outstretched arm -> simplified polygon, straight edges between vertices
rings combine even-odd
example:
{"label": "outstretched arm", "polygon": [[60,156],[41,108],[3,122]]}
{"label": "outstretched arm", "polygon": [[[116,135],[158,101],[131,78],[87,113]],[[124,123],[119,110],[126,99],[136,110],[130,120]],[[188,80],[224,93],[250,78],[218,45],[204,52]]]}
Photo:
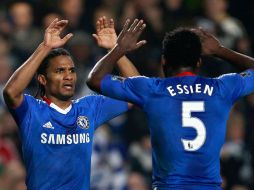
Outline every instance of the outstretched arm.
{"label": "outstretched arm", "polygon": [[87,82],[87,85],[93,90],[98,91],[96,92],[101,92],[100,87],[101,82],[105,75],[110,74],[112,71],[114,66],[119,59],[129,51],[135,50],[136,49],[140,47],[146,43],[144,40],[137,42],[139,37],[144,29],[146,25],[144,24],[142,20],[135,19],[131,26],[129,28],[129,20],[127,20],[125,24],[123,29],[119,35],[118,40],[117,38],[117,43],[113,49],[105,56],[100,60],[98,61],[92,70],[89,74]]}
{"label": "outstretched arm", "polygon": [[[108,19],[104,16],[100,18],[99,18],[96,23],[96,34],[93,34],[93,36],[96,40],[99,47],[105,48],[109,50],[111,50],[116,45],[117,41],[117,36],[115,31],[114,20],[112,19]],[[122,56],[117,62],[116,66],[119,68],[120,74],[124,77],[128,77],[141,75],[133,64],[126,56]]]}
{"label": "outstretched arm", "polygon": [[215,56],[224,60],[228,61],[232,64],[243,70],[250,69],[254,69],[254,60],[253,58],[248,56],[234,51],[225,47],[220,43],[216,37],[211,34],[207,32],[202,29],[194,29],[194,30],[200,37],[202,45],[202,51],[203,55],[210,55]]}
{"label": "outstretched arm", "polygon": [[4,98],[6,103],[8,107],[16,108],[20,105],[23,99],[23,92],[30,82],[35,74],[38,68],[43,60],[51,50],[51,49],[63,46],[72,36],[72,34],[68,34],[63,38],[60,37],[60,32],[64,29],[68,22],[67,20],[61,20],[55,19],[46,30],[44,36],[44,40],[38,47],[32,55],[15,71],[6,84],[3,91]]}

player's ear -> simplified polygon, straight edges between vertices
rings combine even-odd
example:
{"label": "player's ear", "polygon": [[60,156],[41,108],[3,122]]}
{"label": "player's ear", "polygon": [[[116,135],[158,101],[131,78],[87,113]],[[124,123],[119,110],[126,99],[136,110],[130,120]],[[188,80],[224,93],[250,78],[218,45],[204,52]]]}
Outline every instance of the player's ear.
{"label": "player's ear", "polygon": [[164,55],[162,55],[161,58],[161,67],[160,71],[161,70],[159,74],[160,77],[165,77],[169,76],[172,71],[172,68],[170,64],[170,61],[166,59]]}
{"label": "player's ear", "polygon": [[199,60],[197,63],[197,68],[200,68],[202,64],[202,59],[200,57]]}
{"label": "player's ear", "polygon": [[166,63],[166,61],[164,55],[161,55],[161,64],[163,67]]}
{"label": "player's ear", "polygon": [[37,79],[40,84],[44,86],[45,86],[47,82],[45,76],[42,74],[38,74]]}

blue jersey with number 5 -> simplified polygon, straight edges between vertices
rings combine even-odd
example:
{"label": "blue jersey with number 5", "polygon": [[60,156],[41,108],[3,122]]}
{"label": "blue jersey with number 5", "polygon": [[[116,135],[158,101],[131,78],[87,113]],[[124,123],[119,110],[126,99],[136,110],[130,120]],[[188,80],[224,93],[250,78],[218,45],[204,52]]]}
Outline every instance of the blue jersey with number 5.
{"label": "blue jersey with number 5", "polygon": [[227,121],[231,107],[238,98],[251,93],[254,91],[254,70],[248,70],[240,74],[227,74],[217,78],[206,78],[198,76],[190,76],[172,77],[163,79],[159,78],[135,77],[129,78],[122,80],[115,76],[107,75],[103,80],[101,86],[102,93],[108,96],[126,101],[132,102],[142,108],[146,114],[148,119],[152,145],[153,172],[153,187],[158,190],[177,189],[191,189],[199,190],[220,189],[221,180],[220,173],[220,162],[219,158],[220,150],[224,142]]}

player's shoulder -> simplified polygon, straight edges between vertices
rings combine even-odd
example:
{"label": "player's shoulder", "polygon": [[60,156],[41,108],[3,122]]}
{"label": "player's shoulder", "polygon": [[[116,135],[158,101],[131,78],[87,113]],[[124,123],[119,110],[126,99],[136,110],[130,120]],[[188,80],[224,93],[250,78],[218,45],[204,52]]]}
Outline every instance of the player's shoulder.
{"label": "player's shoulder", "polygon": [[135,81],[149,81],[152,79],[150,77],[144,76],[131,76],[133,77],[129,77],[124,80]]}
{"label": "player's shoulder", "polygon": [[244,81],[252,80],[253,74],[254,74],[254,70],[247,70],[240,73],[229,73],[218,76],[220,77],[214,78],[214,79],[218,87],[227,91],[227,92],[236,90],[243,87],[243,83],[245,83]]}
{"label": "player's shoulder", "polygon": [[241,77],[253,77],[254,73],[254,70],[253,69],[249,69],[245,71],[244,71],[239,74]]}
{"label": "player's shoulder", "polygon": [[99,102],[99,101],[104,99],[108,97],[106,97],[104,96],[99,94],[93,93],[86,95],[80,98],[73,100],[72,101],[73,104],[78,105],[86,105],[90,106],[91,105]]}
{"label": "player's shoulder", "polygon": [[223,74],[217,77],[213,78],[212,79],[215,85],[218,89],[220,89],[219,91],[223,93],[227,92],[231,89],[232,91],[232,87],[233,89],[236,85],[238,86],[240,81],[239,78],[240,77],[239,73],[226,73],[228,74]]}
{"label": "player's shoulder", "polygon": [[126,78],[133,79],[149,79],[149,77],[142,75],[137,75],[139,76],[134,76],[128,77]]}
{"label": "player's shoulder", "polygon": [[220,83],[227,84],[227,83],[232,85],[236,85],[242,81],[250,77],[253,77],[254,76],[253,73],[254,75],[254,70],[249,69],[249,70],[244,71],[240,73],[232,73],[224,74],[216,78]]}
{"label": "player's shoulder", "polygon": [[230,79],[238,78],[239,76],[239,74],[237,73],[226,73],[228,74],[223,74],[215,78],[215,79],[219,80]]}
{"label": "player's shoulder", "polygon": [[133,77],[129,77],[125,79],[124,83],[126,83],[123,85],[130,86],[132,88],[141,92],[145,91],[149,91],[149,89],[153,89],[156,85],[158,80],[159,80],[158,78],[142,76],[137,76]]}
{"label": "player's shoulder", "polygon": [[149,85],[153,84],[158,83],[158,82],[164,80],[161,78],[155,77],[139,76],[132,76],[134,77],[129,77],[125,79],[135,82],[137,82],[145,84],[151,84]]}
{"label": "player's shoulder", "polygon": [[31,104],[36,105],[36,104],[41,105],[46,105],[46,102],[40,99],[36,98],[33,96],[28,94],[24,94],[24,100]]}
{"label": "player's shoulder", "polygon": [[28,100],[29,101],[37,101],[38,99],[33,96],[29,94],[24,94],[24,99]]}

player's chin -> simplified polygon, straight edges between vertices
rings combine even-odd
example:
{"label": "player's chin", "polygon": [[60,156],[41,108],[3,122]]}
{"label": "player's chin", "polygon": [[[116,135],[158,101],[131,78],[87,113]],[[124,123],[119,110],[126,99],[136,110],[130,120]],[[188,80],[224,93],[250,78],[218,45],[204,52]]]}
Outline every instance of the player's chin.
{"label": "player's chin", "polygon": [[74,92],[70,91],[66,92],[65,92],[61,94],[61,99],[67,101],[65,100],[69,100],[74,96]]}

